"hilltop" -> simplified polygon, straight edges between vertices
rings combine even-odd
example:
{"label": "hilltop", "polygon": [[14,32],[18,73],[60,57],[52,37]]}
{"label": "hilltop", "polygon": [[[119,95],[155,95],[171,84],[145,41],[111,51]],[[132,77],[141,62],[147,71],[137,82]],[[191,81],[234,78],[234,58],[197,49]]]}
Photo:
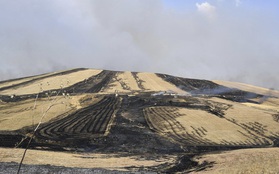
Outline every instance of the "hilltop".
{"label": "hilltop", "polygon": [[[22,172],[31,173],[41,167],[45,173],[63,171],[67,173],[92,172],[101,171],[107,173],[118,171],[120,173],[141,171],[146,173],[159,172],[163,173],[188,172],[210,172],[214,173],[243,172],[278,172],[279,152],[279,91],[272,90],[236,82],[216,81],[177,77],[164,74],[137,72],[126,72],[80,68],[9,80],[0,82],[0,165],[0,169],[6,173],[16,171],[24,150],[30,141],[29,149],[25,158]],[[244,162],[230,164],[230,160],[236,160],[242,158]],[[248,165],[243,165],[252,160],[260,167],[255,169],[254,164]]]}

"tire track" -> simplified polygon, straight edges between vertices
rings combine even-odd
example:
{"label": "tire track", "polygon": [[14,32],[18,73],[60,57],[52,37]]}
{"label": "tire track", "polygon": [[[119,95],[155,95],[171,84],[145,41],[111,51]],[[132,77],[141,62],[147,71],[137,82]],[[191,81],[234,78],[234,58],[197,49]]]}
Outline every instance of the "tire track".
{"label": "tire track", "polygon": [[[167,134],[166,133],[162,128],[159,131],[158,128],[162,126],[166,129],[165,130],[170,130],[174,133],[172,134],[171,132],[167,132],[168,135],[172,137],[174,140],[179,142],[179,141],[184,139],[185,138],[180,135],[180,133],[179,135],[175,129],[176,123],[172,120],[174,119],[167,118],[165,117],[169,117],[164,112],[161,107],[157,107],[159,108],[146,108],[150,111],[148,112],[152,111],[152,115],[150,114],[148,114],[147,118],[151,116],[157,118],[161,118],[159,119],[164,121],[158,122],[156,122],[157,124],[153,124],[155,123],[155,121],[151,120],[150,121],[152,125],[152,127],[158,127],[157,129],[159,133]],[[158,123],[160,124],[158,125],[157,125]]]}
{"label": "tire track", "polygon": [[163,133],[163,134],[167,135],[167,137],[171,138],[175,141],[181,144],[202,145],[210,145],[214,144],[213,142],[207,139],[193,135],[187,132],[185,127],[179,122],[174,118],[178,117],[172,114],[177,110],[175,108],[161,107],[150,107],[152,108],[148,108],[144,109],[144,113],[148,123],[151,128],[152,129],[159,133]]}

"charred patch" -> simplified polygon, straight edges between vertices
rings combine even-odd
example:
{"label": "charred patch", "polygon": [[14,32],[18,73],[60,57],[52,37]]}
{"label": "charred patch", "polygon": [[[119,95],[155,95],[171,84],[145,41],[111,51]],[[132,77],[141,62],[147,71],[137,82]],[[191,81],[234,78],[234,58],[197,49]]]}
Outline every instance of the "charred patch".
{"label": "charred patch", "polygon": [[74,145],[75,146],[87,146],[90,140],[96,138],[104,136],[105,132],[108,131],[108,125],[111,120],[113,115],[117,109],[120,101],[116,98],[111,96],[107,96],[97,103],[81,109],[72,114],[68,115],[68,116],[56,121],[50,123],[46,123],[40,128],[36,134],[36,140],[40,142],[49,143],[51,144],[59,142],[58,144],[70,146]]}
{"label": "charred patch", "polygon": [[205,80],[193,79],[177,77],[163,74],[158,74],[156,75],[160,77],[164,80],[173,84],[179,88],[187,92],[189,92],[193,95],[203,95],[214,96],[237,102],[252,102],[249,100],[255,98],[259,97],[263,97],[263,95],[255,94],[257,93],[248,92],[232,88],[224,87],[226,86],[219,85],[211,81]]}

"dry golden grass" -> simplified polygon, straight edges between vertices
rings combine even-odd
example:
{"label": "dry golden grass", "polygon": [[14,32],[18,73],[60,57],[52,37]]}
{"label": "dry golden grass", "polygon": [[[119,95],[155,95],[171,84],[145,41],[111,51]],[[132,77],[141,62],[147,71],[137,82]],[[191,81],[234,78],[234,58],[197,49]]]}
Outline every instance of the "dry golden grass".
{"label": "dry golden grass", "polygon": [[20,86],[12,89],[8,89],[0,92],[1,95],[17,95],[32,94],[40,92],[54,89],[58,89],[67,87],[84,80],[94,75],[100,74],[99,73],[103,70],[99,70],[89,69],[88,70],[84,70],[64,75],[62,75],[46,78],[41,80],[37,80],[37,81],[31,84],[28,84],[24,86]]}
{"label": "dry golden grass", "polygon": [[[253,145],[254,141],[253,137],[244,128],[237,125],[231,122],[224,118],[221,118],[217,116],[202,110],[198,110],[182,108],[170,107],[161,107],[154,107],[146,109],[145,112],[147,118],[151,126],[155,128],[159,134],[166,135],[168,137],[176,136],[179,142],[179,140],[183,141],[184,138],[187,142],[187,137],[192,136],[201,141],[206,143],[211,143],[223,145]],[[170,119],[169,115],[173,115],[174,117]],[[203,143],[197,141],[196,143],[203,144]],[[256,135],[261,139],[262,139],[260,135]],[[257,144],[262,144],[262,142],[257,142]]]}
{"label": "dry golden grass", "polygon": [[[16,130],[28,126],[37,125],[40,121],[43,114],[49,106],[51,106],[50,110],[46,114],[42,122],[46,122],[61,115],[65,113],[70,113],[81,107],[79,100],[85,97],[85,95],[78,96],[61,96],[42,99],[37,99],[35,108],[34,110],[35,99],[32,99],[15,103],[8,103],[0,102],[0,130]],[[93,102],[97,102],[101,99],[93,99],[92,103]]]}
{"label": "dry golden grass", "polygon": [[13,85],[28,81],[34,79],[47,76],[50,75],[61,72],[62,72],[64,71],[59,71],[57,72],[49,73],[41,75],[38,75],[33,77],[29,77],[17,80],[12,80],[14,81],[0,83],[0,88]]}
{"label": "dry golden grass", "polygon": [[201,157],[197,157],[196,160],[200,164],[205,161],[210,162],[214,162],[213,167],[209,168],[204,171],[196,172],[191,173],[214,174],[256,174],[260,173],[269,174],[279,174],[279,148],[259,148],[257,149],[245,149],[229,151],[223,152],[224,153],[202,155]]}
{"label": "dry golden grass", "polygon": [[[115,91],[119,92],[120,93],[130,93],[132,91],[139,91],[141,90],[138,86],[136,81],[134,77],[133,77],[131,72],[119,72],[121,73],[117,73],[116,77],[114,79],[103,92],[106,93],[115,93]],[[125,89],[124,90],[123,85],[125,85]],[[121,84],[122,82],[122,86]]]}
{"label": "dry golden grass", "polygon": [[223,81],[217,80],[213,80],[213,82],[218,84],[221,85],[231,88],[236,88],[244,91],[251,92],[263,95],[270,95],[275,97],[279,97],[279,91],[267,89],[268,88],[264,88],[251,85],[237,82]]}
{"label": "dry golden grass", "polygon": [[137,75],[139,79],[143,81],[142,84],[144,88],[144,90],[139,87],[138,83],[134,77],[133,76],[131,72],[121,72],[116,74],[116,76],[108,86],[102,93],[115,93],[116,91],[119,93],[129,93],[134,92],[132,93],[143,92],[147,92],[172,91],[181,94],[188,94],[188,93],[178,88],[174,85],[170,83],[165,81],[159,77],[155,74],[151,73],[138,73]]}
{"label": "dry golden grass", "polygon": [[272,136],[276,135],[279,136],[279,122],[276,122],[273,117],[273,113],[274,114],[278,113],[272,110],[267,110],[267,107],[264,106],[264,104],[261,106],[265,108],[263,109],[259,107],[255,108],[248,105],[230,101],[218,98],[213,98],[210,100],[216,101],[221,103],[225,103],[233,105],[232,107],[225,111],[225,118],[229,119],[230,120],[234,120],[238,124],[249,126],[251,128],[255,127],[255,124],[258,124],[260,127],[257,129],[260,131],[266,136]]}
{"label": "dry golden grass", "polygon": [[247,103],[241,103],[244,105],[254,108],[265,110],[270,111],[274,111],[279,112],[279,107],[277,106],[273,106],[261,104]]}
{"label": "dry golden grass", "polygon": [[262,98],[258,99],[255,101],[259,103],[258,104],[252,103],[241,103],[247,106],[260,109],[268,111],[272,111],[279,112],[279,98],[273,98],[261,99]]}
{"label": "dry golden grass", "polygon": [[206,131],[204,135],[200,138],[203,139],[207,139],[215,143],[220,144],[227,144],[223,142],[231,143],[242,144],[243,142],[247,142],[244,144],[250,144],[249,141],[252,141],[252,138],[245,136],[239,132],[243,132],[247,133],[244,129],[230,122],[223,118],[218,117],[205,111],[199,110],[183,109],[179,109],[179,113],[183,115],[183,116],[177,118],[176,120],[182,124],[183,126],[187,128],[186,131],[190,133],[195,131],[194,130],[193,128],[197,129],[201,129],[202,126]]}
{"label": "dry golden grass", "polygon": [[170,90],[179,94],[188,94],[188,93],[180,89],[174,85],[170,83],[165,81],[156,75],[157,74],[151,73],[139,73],[137,74],[139,78],[140,79],[144,81],[142,84],[146,90],[144,91],[166,91]]}
{"label": "dry golden grass", "polygon": [[[139,156],[129,156],[124,154],[122,158],[120,154],[112,154],[90,153],[76,153],[56,152],[37,150],[28,150],[23,163],[33,165],[47,165],[47,164],[55,166],[75,167],[84,168],[104,168],[110,170],[128,170],[124,167],[145,167],[156,166],[168,162],[174,162],[175,157],[170,155],[166,157],[155,160],[150,160],[144,159]],[[24,149],[8,148],[0,148],[0,162],[15,162],[19,163],[21,159]]]}
{"label": "dry golden grass", "polygon": [[273,106],[277,106],[278,108],[279,104],[279,98],[269,98],[265,100],[264,99],[263,104]]}

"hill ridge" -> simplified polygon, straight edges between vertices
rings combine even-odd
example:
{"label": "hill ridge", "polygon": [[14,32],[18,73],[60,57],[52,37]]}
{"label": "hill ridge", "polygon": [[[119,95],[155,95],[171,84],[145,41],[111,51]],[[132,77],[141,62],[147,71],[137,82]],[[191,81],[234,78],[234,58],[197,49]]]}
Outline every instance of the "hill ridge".
{"label": "hill ridge", "polygon": [[[188,170],[201,167],[191,160],[193,156],[185,155],[190,154],[198,155],[205,152],[250,148],[258,148],[279,147],[279,99],[276,92],[238,83],[185,78],[172,76],[168,74],[121,71],[98,70],[85,68],[80,68],[0,82],[0,147],[14,147],[25,148],[29,140],[32,140],[29,148],[40,151],[41,149],[73,153],[77,151],[81,153],[103,153],[123,156],[124,154],[132,156],[140,154],[153,154],[157,160],[162,159],[164,164],[156,169],[148,166],[146,170],[152,170],[164,172],[171,171]],[[185,164],[191,163],[193,167],[180,166],[180,161],[186,160]],[[166,169],[167,161],[172,159],[173,169],[170,165]],[[143,158],[147,160],[147,156]]]}

